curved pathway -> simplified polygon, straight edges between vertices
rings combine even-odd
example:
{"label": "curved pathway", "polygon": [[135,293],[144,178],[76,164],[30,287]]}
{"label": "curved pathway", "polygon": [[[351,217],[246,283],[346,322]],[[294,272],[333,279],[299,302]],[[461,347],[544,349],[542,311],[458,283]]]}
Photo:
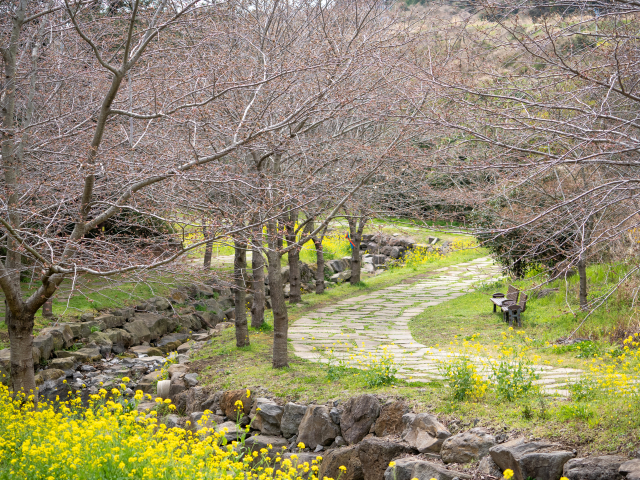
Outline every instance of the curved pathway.
{"label": "curved pathway", "polygon": [[[431,348],[414,341],[408,327],[410,320],[430,307],[471,292],[475,283],[500,277],[500,270],[488,256],[467,262],[439,269],[435,275],[423,279],[417,278],[414,284],[399,284],[364,295],[339,301],[335,305],[319,309],[296,321],[289,329],[289,337],[292,341],[296,355],[314,362],[328,362],[319,352],[325,347],[331,347],[337,355],[349,360],[356,346],[360,354],[380,356],[385,346],[387,352],[393,353],[397,364],[402,366],[399,371],[399,376],[409,381],[423,382],[441,378],[438,372],[438,362],[450,355],[448,351]],[[542,384],[545,393],[565,396],[569,393],[564,387],[578,377],[582,371],[568,368],[555,368],[548,366],[535,366],[541,378],[536,382]],[[478,369],[487,372],[478,359]]]}

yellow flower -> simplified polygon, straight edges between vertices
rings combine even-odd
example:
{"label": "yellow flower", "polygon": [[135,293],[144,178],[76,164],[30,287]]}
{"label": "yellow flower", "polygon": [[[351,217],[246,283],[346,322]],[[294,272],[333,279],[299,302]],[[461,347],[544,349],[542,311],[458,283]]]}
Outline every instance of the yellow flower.
{"label": "yellow flower", "polygon": [[506,469],[503,473],[504,478],[508,480],[512,478],[514,475],[514,474],[513,470],[509,469]]}
{"label": "yellow flower", "polygon": [[341,472],[346,472],[347,468],[343,465],[339,467],[339,470],[343,471]]}
{"label": "yellow flower", "polygon": [[389,463],[389,467],[393,468],[394,467],[396,466],[396,462],[393,461]]}
{"label": "yellow flower", "polygon": [[305,444],[303,442],[299,442],[297,445],[298,448],[303,449],[305,448]]}
{"label": "yellow flower", "polygon": [[246,397],[249,398],[250,398],[251,393],[249,389],[247,389],[246,392]]}
{"label": "yellow flower", "polygon": [[128,377],[123,377],[122,380],[122,382],[126,383],[130,382],[130,378]]}

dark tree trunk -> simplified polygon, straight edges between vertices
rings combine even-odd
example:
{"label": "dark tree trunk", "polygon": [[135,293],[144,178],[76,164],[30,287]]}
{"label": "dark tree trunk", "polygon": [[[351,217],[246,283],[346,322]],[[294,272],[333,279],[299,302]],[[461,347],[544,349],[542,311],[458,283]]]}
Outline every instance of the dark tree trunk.
{"label": "dark tree trunk", "polygon": [[236,342],[237,348],[250,345],[247,320],[246,307],[246,287],[244,279],[246,268],[246,246],[235,240],[234,243],[235,250],[234,259],[234,271],[235,287],[234,291],[235,303],[235,320]]}
{"label": "dark tree trunk", "polygon": [[286,238],[288,246],[296,245],[288,251],[289,279],[290,288],[289,301],[290,304],[295,304],[301,302],[301,279],[299,261],[299,254],[300,250],[296,244],[297,239],[296,230],[296,224],[298,217],[298,211],[294,209],[290,213],[289,220],[286,227]]}
{"label": "dark tree trunk", "polygon": [[270,222],[268,226],[269,246],[267,254],[268,264],[269,285],[271,296],[271,304],[273,313],[274,321],[273,360],[272,364],[274,368],[288,367],[288,346],[287,342],[288,334],[288,314],[284,296],[283,288],[282,275],[280,265],[280,254],[277,248],[279,236],[276,227],[275,222]]}
{"label": "dark tree trunk", "polygon": [[[205,252],[204,256],[203,267],[205,270],[209,270],[211,266],[212,255],[213,241],[211,241],[206,243],[205,248]],[[206,239],[207,236],[207,232],[206,227],[203,227],[203,232]]]}
{"label": "dark tree trunk", "polygon": [[588,310],[587,289],[587,275],[586,271],[587,263],[583,253],[581,256],[577,264],[579,277],[579,301],[581,310],[586,311]]}
{"label": "dark tree trunk", "polygon": [[255,329],[261,328],[264,323],[265,299],[264,268],[264,259],[261,252],[262,242],[262,230],[260,229],[254,237],[254,244],[252,252],[253,302],[251,313],[251,326]]}
{"label": "dark tree trunk", "polygon": [[6,320],[8,328],[10,344],[10,355],[11,361],[10,372],[12,388],[15,393],[21,392],[27,395],[33,394],[35,403],[37,401],[37,392],[36,388],[33,358],[33,339],[32,334],[34,326],[34,314],[23,314],[16,317],[6,305]]}
{"label": "dark tree trunk", "polygon": [[363,232],[367,219],[364,215],[358,220],[349,218],[350,237],[353,243],[351,262],[351,276],[350,281],[351,285],[355,285],[359,283],[361,279],[361,269],[360,246]]}
{"label": "dark tree trunk", "polygon": [[316,263],[317,267],[315,277],[315,284],[316,288],[315,293],[320,294],[324,293],[325,289],[324,269],[325,265],[323,251],[322,240],[324,236],[324,231],[320,238],[316,237],[312,238],[315,246],[317,259]]}

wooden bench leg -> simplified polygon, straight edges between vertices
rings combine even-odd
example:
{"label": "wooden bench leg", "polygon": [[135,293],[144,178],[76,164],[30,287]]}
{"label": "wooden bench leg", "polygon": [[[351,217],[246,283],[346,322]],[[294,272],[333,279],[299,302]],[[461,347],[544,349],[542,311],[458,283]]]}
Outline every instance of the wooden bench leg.
{"label": "wooden bench leg", "polygon": [[497,310],[496,309],[496,304],[493,304],[493,311],[495,314]]}

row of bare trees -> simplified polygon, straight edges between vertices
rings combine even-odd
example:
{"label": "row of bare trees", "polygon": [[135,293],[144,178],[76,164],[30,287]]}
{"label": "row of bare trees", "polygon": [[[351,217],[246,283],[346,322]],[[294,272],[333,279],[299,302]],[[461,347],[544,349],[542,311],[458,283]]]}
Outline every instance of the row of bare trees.
{"label": "row of bare trees", "polygon": [[[97,0],[9,1],[0,6],[0,47],[4,77],[0,86],[3,184],[1,221],[3,248],[0,266],[0,287],[5,295],[11,354],[11,379],[15,391],[36,391],[32,353],[34,313],[65,284],[76,285],[89,276],[113,285],[125,280],[142,282],[154,271],[166,276],[178,275],[186,268],[181,259],[193,249],[211,247],[212,242],[231,238],[236,246],[235,277],[237,345],[249,343],[245,304],[246,250],[253,250],[253,282],[261,285],[262,261],[267,264],[274,320],[274,368],[287,365],[287,310],[281,284],[280,258],[286,253],[294,260],[302,243],[321,240],[329,222],[359,190],[367,187],[376,171],[398,156],[401,145],[412,136],[411,127],[418,110],[402,87],[410,76],[401,66],[422,30],[379,0],[333,0],[328,2],[265,0],[215,2],[164,0],[107,3]],[[258,327],[264,318],[264,296],[255,293],[252,323]],[[206,233],[202,241],[182,242],[175,226]],[[37,288],[24,294],[20,277],[35,279]]]}

